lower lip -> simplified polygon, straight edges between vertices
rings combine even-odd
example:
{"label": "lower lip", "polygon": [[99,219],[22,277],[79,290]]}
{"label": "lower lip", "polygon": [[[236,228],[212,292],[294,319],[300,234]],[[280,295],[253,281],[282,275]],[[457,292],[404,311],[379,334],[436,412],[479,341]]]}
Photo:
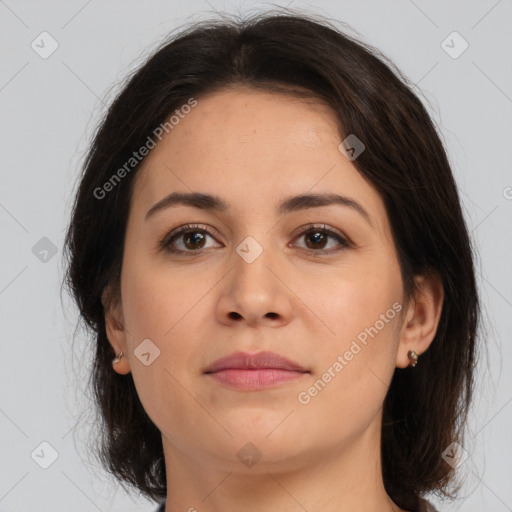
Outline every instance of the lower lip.
{"label": "lower lip", "polygon": [[258,390],[271,388],[281,383],[297,379],[306,374],[305,372],[292,371],[280,369],[227,369],[208,374],[213,378],[223,384],[234,388],[246,390]]}

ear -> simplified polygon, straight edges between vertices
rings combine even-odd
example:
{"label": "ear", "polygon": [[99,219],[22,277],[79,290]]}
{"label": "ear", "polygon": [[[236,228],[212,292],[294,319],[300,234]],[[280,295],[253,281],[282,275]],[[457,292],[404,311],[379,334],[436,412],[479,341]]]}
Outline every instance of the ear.
{"label": "ear", "polygon": [[433,273],[428,275],[421,275],[415,276],[416,289],[414,297],[408,305],[400,332],[400,337],[396,363],[397,368],[406,368],[412,364],[408,356],[409,350],[413,350],[420,356],[428,349],[434,338],[436,333],[441,315],[444,296],[444,291],[441,278],[436,274]]}
{"label": "ear", "polygon": [[105,289],[101,298],[104,309],[105,317],[105,325],[107,337],[116,357],[122,352],[123,355],[117,363],[112,365],[113,370],[122,375],[130,373],[130,368],[128,347],[126,339],[126,330],[124,326],[121,298],[112,294],[109,289]]}

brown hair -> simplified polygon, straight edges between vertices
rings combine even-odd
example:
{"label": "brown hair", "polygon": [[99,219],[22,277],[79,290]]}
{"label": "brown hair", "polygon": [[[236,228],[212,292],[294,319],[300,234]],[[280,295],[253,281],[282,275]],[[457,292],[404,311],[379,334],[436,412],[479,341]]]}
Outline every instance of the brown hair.
{"label": "brown hair", "polygon": [[475,347],[480,309],[475,280],[473,253],[456,186],[443,144],[422,102],[412,91],[412,85],[380,51],[351,37],[325,19],[287,12],[257,15],[247,19],[203,21],[186,29],[166,41],[133,75],[107,111],[87,155],[66,238],[66,253],[69,261],[65,280],[79,307],[81,316],[95,336],[96,348],[91,377],[102,424],[100,457],[104,465],[120,480],[135,486],[145,496],[158,500],[167,494],[161,434],[142,408],[131,374],[122,376],[112,371],[111,360],[115,355],[106,337],[102,291],[112,287],[118,294],[125,233],[134,178],[139,166],[135,166],[104,198],[98,199],[94,192],[112,177],[168,116],[189,100],[221,88],[243,84],[265,90],[321,99],[338,115],[341,140],[353,133],[366,145],[366,150],[352,163],[383,197],[396,245],[407,298],[414,296],[414,275],[433,272],[440,276],[445,294],[441,318],[434,341],[415,369],[396,370],[384,404],[382,432],[382,467],[385,486],[389,495],[401,508],[416,509],[419,495],[433,490],[448,495],[447,486],[455,470],[441,458],[442,451],[455,440],[462,444],[463,430],[472,394]]}

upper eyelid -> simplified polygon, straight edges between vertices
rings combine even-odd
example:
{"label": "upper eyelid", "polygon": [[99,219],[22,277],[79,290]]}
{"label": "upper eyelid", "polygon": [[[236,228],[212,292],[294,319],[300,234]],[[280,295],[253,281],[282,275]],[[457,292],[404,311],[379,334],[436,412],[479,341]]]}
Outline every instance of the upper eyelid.
{"label": "upper eyelid", "polygon": [[214,228],[210,226],[194,223],[189,223],[191,224],[186,224],[178,227],[173,230],[166,235],[165,235],[164,239],[166,239],[169,241],[176,236],[181,235],[188,232],[199,231],[203,231],[212,237],[216,235],[220,237],[220,233]]}
{"label": "upper eyelid", "polygon": [[[214,228],[208,225],[194,223],[190,223],[178,227],[174,229],[165,236],[166,238],[170,238],[184,232],[196,230],[206,232],[212,236],[216,234],[220,237],[220,233]],[[316,229],[321,230],[330,231],[343,238],[348,238],[347,236],[335,228],[323,223],[313,223],[312,224],[308,224],[299,227],[294,230],[294,236],[299,236],[310,230]]]}

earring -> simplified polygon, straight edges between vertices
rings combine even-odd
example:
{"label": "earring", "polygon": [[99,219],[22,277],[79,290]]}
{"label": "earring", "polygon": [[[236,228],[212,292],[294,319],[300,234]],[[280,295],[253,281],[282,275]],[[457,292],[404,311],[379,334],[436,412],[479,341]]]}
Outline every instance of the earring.
{"label": "earring", "polygon": [[123,356],[123,354],[124,353],[120,352],[119,356],[115,357],[112,361],[113,366],[114,365],[118,363],[121,359]]}
{"label": "earring", "polygon": [[407,355],[411,362],[411,366],[414,367],[417,365],[419,355],[413,350],[409,350]]}

